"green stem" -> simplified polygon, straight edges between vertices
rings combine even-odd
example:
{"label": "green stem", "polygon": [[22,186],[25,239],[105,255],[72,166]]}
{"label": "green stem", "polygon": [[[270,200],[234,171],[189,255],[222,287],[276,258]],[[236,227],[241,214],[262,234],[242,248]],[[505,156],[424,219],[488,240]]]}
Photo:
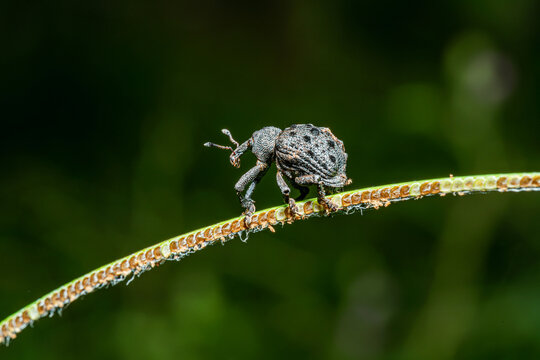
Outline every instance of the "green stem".
{"label": "green stem", "polygon": [[[154,268],[168,260],[179,260],[183,257],[218,241],[224,242],[237,236],[241,238],[251,233],[267,229],[274,231],[273,224],[288,224],[315,216],[329,215],[314,198],[297,204],[301,216],[292,217],[286,205],[265,209],[254,214],[248,229],[241,216],[166,240],[105,265],[54,290],[6,318],[0,324],[0,343],[6,344],[25,328],[41,318],[51,316],[79,298],[98,289],[121,282],[129,278],[128,283],[138,275]],[[337,213],[350,214],[356,210],[385,207],[394,202],[436,195],[444,196],[447,194],[464,195],[494,191],[504,192],[531,191],[540,191],[540,173],[519,173],[479,175],[433,179],[400,183],[353,190],[328,196],[338,207]]]}

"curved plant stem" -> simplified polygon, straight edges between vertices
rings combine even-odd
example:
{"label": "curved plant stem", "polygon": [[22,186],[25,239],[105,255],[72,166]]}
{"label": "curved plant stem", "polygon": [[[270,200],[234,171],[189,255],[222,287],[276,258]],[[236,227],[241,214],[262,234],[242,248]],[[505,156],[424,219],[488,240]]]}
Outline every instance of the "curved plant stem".
{"label": "curved plant stem", "polygon": [[[4,319],[0,324],[0,343],[7,344],[29,325],[41,318],[51,316],[79,298],[98,289],[129,279],[128,283],[137,276],[162,264],[168,260],[179,260],[183,257],[216,242],[224,242],[237,236],[241,238],[250,233],[267,229],[274,231],[273,226],[277,224],[288,224],[315,216],[330,215],[315,199],[297,203],[300,214],[293,218],[285,205],[267,209],[255,213],[249,226],[245,225],[243,217],[238,217],[175,237],[139,251],[103,266],[56,289]],[[540,191],[540,172],[465,176],[413,181],[354,190],[335,194],[329,197],[338,207],[337,213],[350,214],[356,210],[372,208],[378,209],[389,205],[394,202],[436,195],[444,196],[447,194],[464,195],[494,191],[504,192],[513,191]]]}

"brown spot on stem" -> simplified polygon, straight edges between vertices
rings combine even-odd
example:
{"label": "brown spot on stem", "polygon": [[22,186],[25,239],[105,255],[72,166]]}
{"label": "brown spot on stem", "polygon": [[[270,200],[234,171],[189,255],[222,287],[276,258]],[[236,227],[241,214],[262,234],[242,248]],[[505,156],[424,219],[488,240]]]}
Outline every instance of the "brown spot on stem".
{"label": "brown spot on stem", "polygon": [[438,181],[434,181],[431,185],[431,194],[436,194],[440,192],[440,182]]}
{"label": "brown spot on stem", "polygon": [[277,221],[275,217],[275,209],[271,209],[267,214],[268,222],[270,225],[273,225],[277,223]]}
{"label": "brown spot on stem", "polygon": [[215,227],[213,231],[214,235],[214,239],[219,239],[222,235],[222,233],[221,226],[219,225]]}
{"label": "brown spot on stem", "polygon": [[59,295],[56,291],[51,297],[52,304],[55,306],[60,306],[61,304]]}
{"label": "brown spot on stem", "polygon": [[[124,272],[129,271],[129,264],[127,260],[123,260],[121,264],[121,268],[122,272]],[[83,284],[84,286],[84,283]]]}
{"label": "brown spot on stem", "polygon": [[[251,222],[249,224],[249,228],[254,228],[259,225],[259,215],[257,214],[253,214],[251,218]],[[245,226],[245,221],[244,224]]]}
{"label": "brown spot on stem", "polygon": [[94,287],[98,284],[97,272],[96,274],[95,272],[91,274],[90,278],[91,282],[91,286]]}
{"label": "brown spot on stem", "polygon": [[313,203],[310,201],[304,203],[303,208],[304,214],[308,215],[312,213],[313,213]]}
{"label": "brown spot on stem", "polygon": [[74,284],[73,284],[68,287],[68,293],[70,301],[71,301],[78,297],[78,293],[77,289],[76,289]]}
{"label": "brown spot on stem", "polygon": [[187,238],[185,237],[183,237],[178,240],[179,251],[185,251],[185,248],[188,247]]}
{"label": "brown spot on stem", "polygon": [[247,229],[246,228],[244,219],[240,219],[242,220],[236,220],[238,224],[237,223],[237,227],[234,227],[238,230],[236,232],[243,230]]}
{"label": "brown spot on stem", "polygon": [[158,245],[155,249],[154,247],[153,254],[156,260],[160,260],[163,256],[162,257],[161,247],[159,246]]}
{"label": "brown spot on stem", "polygon": [[15,320],[15,325],[18,329],[19,328],[23,325],[23,321],[22,318],[23,317],[17,316]]}
{"label": "brown spot on stem", "polygon": [[53,308],[50,298],[46,298],[44,301],[44,306],[46,311],[48,311]]}
{"label": "brown spot on stem", "polygon": [[105,271],[105,279],[108,281],[112,281],[110,280],[114,279],[114,275],[111,266],[108,266]]}
{"label": "brown spot on stem", "polygon": [[369,202],[371,197],[371,192],[369,191],[363,191],[361,197],[361,201],[364,203]]}
{"label": "brown spot on stem", "polygon": [[245,229],[246,228],[243,220],[234,220],[231,225],[232,232],[235,233]]}
{"label": "brown spot on stem", "polygon": [[172,240],[169,245],[169,249],[172,255],[179,251],[178,244],[176,240]]}
{"label": "brown spot on stem", "polygon": [[267,212],[264,212],[259,215],[258,220],[259,225],[263,226],[267,224],[268,220],[267,219]]}
{"label": "brown spot on stem", "polygon": [[227,235],[230,234],[231,230],[231,225],[230,223],[226,223],[222,225],[222,233],[223,235]]}
{"label": "brown spot on stem", "polygon": [[100,284],[104,282],[105,278],[105,272],[104,270],[100,270],[97,274],[97,277],[98,281]]}
{"label": "brown spot on stem", "polygon": [[205,232],[201,231],[195,234],[195,243],[198,244],[203,243],[205,240],[204,233]]}
{"label": "brown spot on stem", "polygon": [[522,177],[520,181],[520,186],[525,187],[526,187],[530,186],[532,182],[532,178],[526,175]]}
{"label": "brown spot on stem", "polygon": [[347,207],[351,205],[352,201],[351,196],[351,194],[347,194],[342,197],[341,202],[343,207]]}
{"label": "brown spot on stem", "polygon": [[84,287],[82,283],[82,280],[80,280],[76,282],[74,286],[75,286],[75,290],[79,295],[84,289]]}
{"label": "brown spot on stem", "polygon": [[113,274],[114,272],[115,276],[117,276],[121,275],[121,264],[117,262],[113,266]]}
{"label": "brown spot on stem", "polygon": [[134,255],[130,257],[129,262],[129,267],[131,268],[135,268],[137,265],[137,257]]}
{"label": "brown spot on stem", "polygon": [[390,188],[384,188],[380,190],[380,198],[381,200],[385,200],[389,198],[390,198],[391,194],[390,193]]}
{"label": "brown spot on stem", "polygon": [[518,187],[519,185],[520,180],[518,176],[513,176],[509,179],[508,184],[511,187]]}
{"label": "brown spot on stem", "polygon": [[[137,256],[137,261],[140,266],[144,266],[146,264],[147,260],[144,253],[139,253]],[[132,266],[131,269],[134,269]]]}
{"label": "brown spot on stem", "polygon": [[424,182],[420,187],[420,194],[422,195],[426,195],[430,193],[431,191],[431,183],[429,182]]}
{"label": "brown spot on stem", "polygon": [[410,194],[410,186],[408,185],[404,185],[402,186],[400,191],[401,197],[408,197]]}
{"label": "brown spot on stem", "polygon": [[87,277],[85,277],[82,281],[81,283],[83,287],[84,290],[88,291],[89,287],[90,289],[90,285],[89,278]]}
{"label": "brown spot on stem", "polygon": [[25,310],[22,315],[23,317],[24,322],[27,323],[31,321],[31,319],[27,310]]}
{"label": "brown spot on stem", "polygon": [[65,288],[61,290],[59,294],[59,299],[61,303],[64,303],[67,299],[68,298],[67,289],[66,290]]}
{"label": "brown spot on stem", "polygon": [[232,234],[233,233],[238,233],[236,232],[240,231],[240,221],[236,220],[234,220],[231,225]]}

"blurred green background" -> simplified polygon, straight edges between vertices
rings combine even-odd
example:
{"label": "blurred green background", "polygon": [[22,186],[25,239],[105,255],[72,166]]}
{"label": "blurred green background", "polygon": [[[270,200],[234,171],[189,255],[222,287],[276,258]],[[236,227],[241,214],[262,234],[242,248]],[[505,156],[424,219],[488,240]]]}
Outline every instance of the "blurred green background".
{"label": "blurred green background", "polygon": [[[539,121],[540,46],[539,3],[535,0],[416,2],[380,1],[166,1],[10,2],[1,5],[0,28],[2,36],[0,116],[2,120],[0,188],[0,319],[51,290],[103,264],[170,237],[235,216],[242,212],[232,185],[255,161],[248,153],[240,170],[230,166],[226,152],[201,147],[205,141],[227,142],[219,131],[226,126],[239,141],[263,126],[308,123],[329,127],[345,144],[349,155],[348,172],[356,187],[442,176],[540,170]],[[497,194],[459,198],[451,196],[397,204],[378,211],[308,221],[251,236],[246,245],[237,239],[224,246],[216,245],[176,263],[169,263],[131,283],[100,291],[72,304],[60,316],[40,321],[0,352],[1,359],[286,359],[536,359],[540,357],[540,260],[539,193]],[[259,210],[282,201],[272,170],[254,192]]]}

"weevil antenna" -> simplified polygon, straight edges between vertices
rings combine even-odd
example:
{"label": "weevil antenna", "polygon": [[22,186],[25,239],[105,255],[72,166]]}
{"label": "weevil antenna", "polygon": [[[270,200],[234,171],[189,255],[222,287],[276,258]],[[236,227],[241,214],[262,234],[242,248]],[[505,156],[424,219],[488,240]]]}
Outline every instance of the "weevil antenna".
{"label": "weevil antenna", "polygon": [[221,129],[222,133],[228,136],[230,141],[238,148],[239,147],[239,143],[235,140],[234,139],[231,134],[229,130],[227,129]]}
{"label": "weevil antenna", "polygon": [[204,146],[209,147],[215,147],[226,150],[230,150],[231,152],[235,151],[231,148],[233,147],[220,145],[210,142],[206,142],[205,144],[204,142]]}

